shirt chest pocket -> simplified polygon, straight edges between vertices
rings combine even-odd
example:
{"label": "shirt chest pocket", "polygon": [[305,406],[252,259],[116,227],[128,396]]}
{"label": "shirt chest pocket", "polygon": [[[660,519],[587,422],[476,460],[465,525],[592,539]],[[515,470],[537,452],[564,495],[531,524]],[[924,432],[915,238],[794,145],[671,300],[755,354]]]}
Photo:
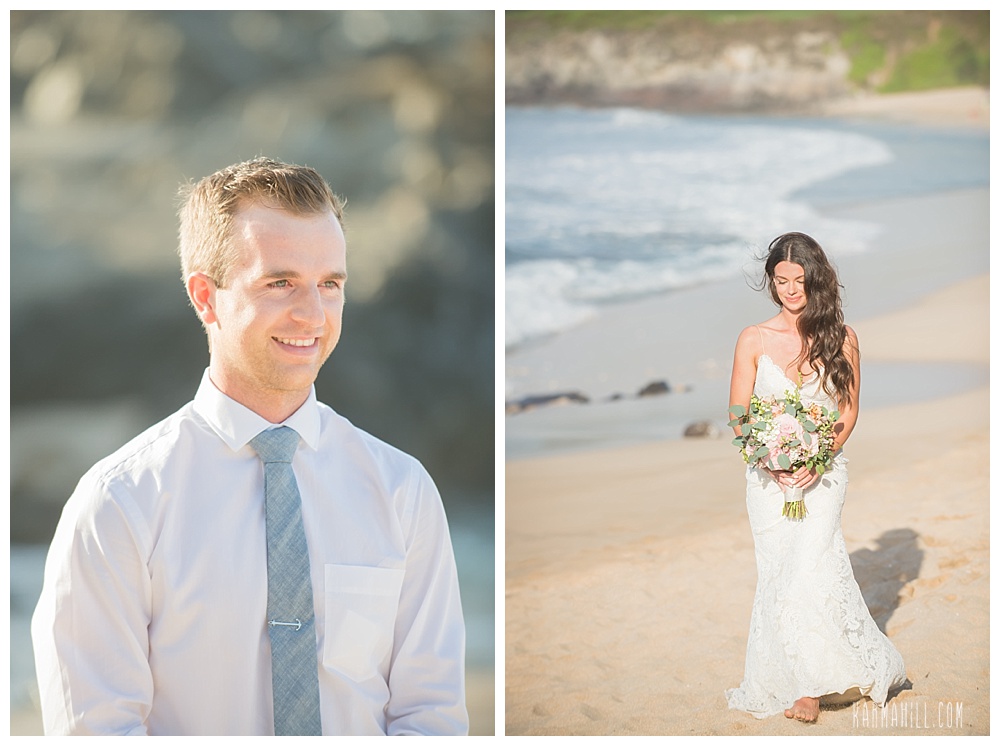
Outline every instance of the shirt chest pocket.
{"label": "shirt chest pocket", "polygon": [[404,571],[402,569],[326,564],[325,569],[325,625],[323,655],[323,665],[337,671],[356,681],[363,681],[377,674],[381,664],[391,653],[395,621]]}

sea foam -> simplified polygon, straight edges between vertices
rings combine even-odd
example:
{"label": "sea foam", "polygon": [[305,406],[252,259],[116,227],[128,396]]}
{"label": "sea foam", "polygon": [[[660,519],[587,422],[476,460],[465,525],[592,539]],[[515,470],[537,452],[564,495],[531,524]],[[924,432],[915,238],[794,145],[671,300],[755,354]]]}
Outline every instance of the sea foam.
{"label": "sea foam", "polygon": [[734,276],[778,234],[794,229],[815,235],[833,256],[864,250],[877,235],[876,225],[828,218],[795,193],[851,170],[888,163],[894,156],[879,139],[814,122],[747,118],[682,117],[635,110],[508,109],[506,115],[506,171],[505,342],[508,347],[574,326],[599,313],[602,304]]}

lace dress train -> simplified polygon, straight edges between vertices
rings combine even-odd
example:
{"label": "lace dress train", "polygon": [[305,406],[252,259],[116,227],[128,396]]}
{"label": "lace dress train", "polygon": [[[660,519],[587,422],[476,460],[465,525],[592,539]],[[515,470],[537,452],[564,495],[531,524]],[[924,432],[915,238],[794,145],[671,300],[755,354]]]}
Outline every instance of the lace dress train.
{"label": "lace dress train", "polygon": [[[843,694],[855,689],[882,705],[890,692],[907,681],[902,657],[872,619],[853,574],[841,527],[841,514],[848,482],[846,458],[839,454],[832,469],[805,492],[807,516],[799,522],[781,516],[784,497],[779,485],[763,470],[748,467],[746,501],[755,546],[758,580],[751,616],[743,683],[725,692],[730,708],[742,710],[761,718],[781,713],[799,698]],[[761,356],[754,391],[759,396],[784,396],[786,389],[795,387],[769,358]],[[801,389],[802,401],[833,405],[814,378]]]}

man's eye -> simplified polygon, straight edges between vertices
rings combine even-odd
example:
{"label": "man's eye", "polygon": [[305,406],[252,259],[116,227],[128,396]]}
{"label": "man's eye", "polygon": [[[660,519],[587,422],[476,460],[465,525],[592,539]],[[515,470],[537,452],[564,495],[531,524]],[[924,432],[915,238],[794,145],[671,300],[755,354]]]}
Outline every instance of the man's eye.
{"label": "man's eye", "polygon": [[289,281],[285,280],[276,280],[276,281],[269,283],[268,286],[274,288],[282,288],[287,287]]}
{"label": "man's eye", "polygon": [[339,286],[339,282],[333,280],[323,282],[323,287],[330,289],[337,289]]}

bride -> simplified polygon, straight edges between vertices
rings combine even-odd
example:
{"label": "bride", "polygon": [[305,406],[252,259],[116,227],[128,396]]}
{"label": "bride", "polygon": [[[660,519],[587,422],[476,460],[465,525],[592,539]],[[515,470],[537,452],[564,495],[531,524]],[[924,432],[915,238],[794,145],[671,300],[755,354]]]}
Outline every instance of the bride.
{"label": "bride", "polygon": [[[803,404],[816,403],[841,412],[835,428],[834,462],[822,476],[804,467],[794,472],[748,467],[746,502],[755,545],[758,581],[752,610],[743,683],[725,692],[730,706],[762,718],[784,711],[786,717],[812,722],[818,718],[820,697],[846,693],[848,698],[866,695],[883,706],[889,692],[905,683],[907,677],[901,656],[873,621],[854,577],[840,526],[848,478],[842,448],[857,423],[860,380],[859,347],[855,332],[843,322],[837,275],[819,244],[804,233],[787,233],[772,241],[765,262],[765,286],[780,310],[774,318],[742,330],[736,345],[729,403],[749,408],[751,395],[785,397],[785,392],[798,388]],[[807,513],[801,521],[783,517],[784,490],[802,488]]]}

